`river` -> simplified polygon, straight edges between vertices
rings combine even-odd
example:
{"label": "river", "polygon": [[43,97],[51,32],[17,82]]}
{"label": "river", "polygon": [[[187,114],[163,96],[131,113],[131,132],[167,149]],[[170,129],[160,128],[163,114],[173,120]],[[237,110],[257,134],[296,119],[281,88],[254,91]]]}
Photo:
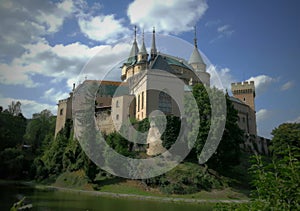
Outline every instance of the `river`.
{"label": "river", "polygon": [[0,210],[9,210],[13,203],[25,196],[26,198],[26,202],[33,205],[33,210],[50,211],[55,210],[90,210],[113,211],[132,211],[130,210],[139,211],[181,211],[212,210],[213,204],[195,204],[179,202],[164,202],[123,198],[116,198],[104,196],[95,196],[83,193],[68,192],[53,190],[46,190],[36,189],[29,186],[12,184],[0,184],[1,191],[0,194]]}

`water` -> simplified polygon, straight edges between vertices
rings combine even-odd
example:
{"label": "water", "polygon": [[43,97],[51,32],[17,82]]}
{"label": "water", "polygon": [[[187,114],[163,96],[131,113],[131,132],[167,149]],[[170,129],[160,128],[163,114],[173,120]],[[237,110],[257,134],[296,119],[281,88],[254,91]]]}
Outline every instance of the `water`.
{"label": "water", "polygon": [[93,196],[82,193],[73,193],[51,190],[46,190],[34,189],[27,186],[8,184],[0,184],[0,210],[9,210],[13,203],[25,196],[27,200],[26,202],[33,205],[33,210],[51,211],[54,210],[90,210],[113,211],[129,211],[133,210],[138,211],[180,211],[185,210],[190,211],[207,210],[211,210],[214,204],[198,204],[163,202],[155,201],[139,200],[120,198],[112,198],[100,196]]}

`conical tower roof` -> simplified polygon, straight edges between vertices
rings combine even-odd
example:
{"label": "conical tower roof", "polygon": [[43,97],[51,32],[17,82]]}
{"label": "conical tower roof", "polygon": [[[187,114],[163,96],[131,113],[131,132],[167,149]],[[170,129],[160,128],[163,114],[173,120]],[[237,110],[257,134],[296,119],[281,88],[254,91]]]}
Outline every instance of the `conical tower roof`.
{"label": "conical tower roof", "polygon": [[129,56],[128,61],[132,60],[132,58],[133,58],[138,54],[139,50],[138,45],[136,39],[136,25],[135,27],[134,36],[134,40]]}
{"label": "conical tower roof", "polygon": [[195,32],[194,45],[194,49],[192,53],[188,63],[191,64],[205,64],[199,52],[197,45],[196,30],[196,26],[195,28]]}
{"label": "conical tower roof", "polygon": [[139,52],[139,54],[141,54],[146,55],[147,53],[147,52],[144,41],[144,32],[143,30],[142,41],[142,46]]}

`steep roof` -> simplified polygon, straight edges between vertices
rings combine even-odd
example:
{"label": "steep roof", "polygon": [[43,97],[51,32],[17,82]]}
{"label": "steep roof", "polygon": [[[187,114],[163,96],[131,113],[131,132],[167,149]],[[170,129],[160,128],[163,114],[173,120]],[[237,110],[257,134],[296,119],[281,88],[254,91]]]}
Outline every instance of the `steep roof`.
{"label": "steep roof", "polygon": [[198,64],[196,63],[200,64],[204,64],[204,62],[201,56],[197,47],[195,46],[190,58],[188,63],[191,64]]}
{"label": "steep roof", "polygon": [[171,73],[175,73],[177,72],[173,70],[167,61],[166,57],[161,56],[163,55],[157,55],[155,59],[152,64],[150,69],[157,69],[165,71]]}

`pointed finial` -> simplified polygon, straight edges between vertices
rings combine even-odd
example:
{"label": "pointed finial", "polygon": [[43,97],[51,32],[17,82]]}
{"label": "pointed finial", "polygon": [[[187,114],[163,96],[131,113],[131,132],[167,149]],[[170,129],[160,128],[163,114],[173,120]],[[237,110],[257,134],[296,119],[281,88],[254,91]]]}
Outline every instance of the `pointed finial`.
{"label": "pointed finial", "polygon": [[152,41],[151,54],[151,59],[154,59],[156,57],[157,53],[156,45],[155,38],[155,27],[153,27]]}
{"label": "pointed finial", "polygon": [[134,38],[136,41],[137,30],[137,26],[135,24],[134,29]]}
{"label": "pointed finial", "polygon": [[194,27],[194,45],[197,49],[197,37],[196,28],[196,24]]}

